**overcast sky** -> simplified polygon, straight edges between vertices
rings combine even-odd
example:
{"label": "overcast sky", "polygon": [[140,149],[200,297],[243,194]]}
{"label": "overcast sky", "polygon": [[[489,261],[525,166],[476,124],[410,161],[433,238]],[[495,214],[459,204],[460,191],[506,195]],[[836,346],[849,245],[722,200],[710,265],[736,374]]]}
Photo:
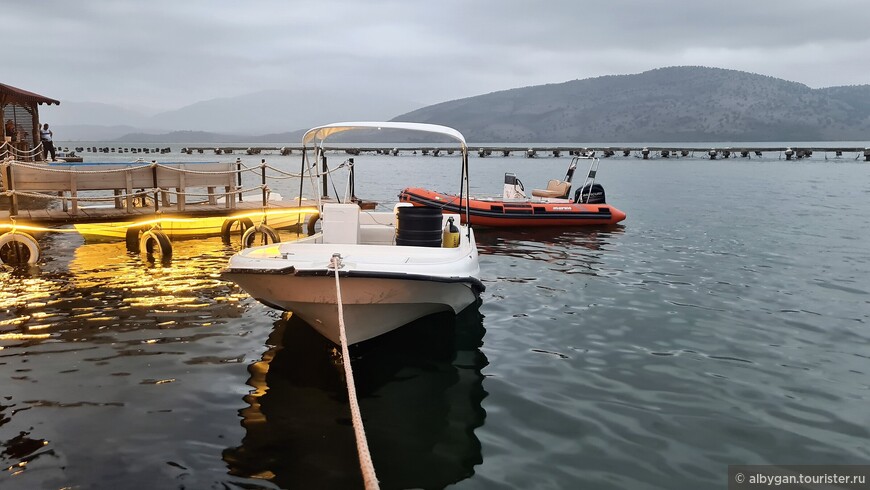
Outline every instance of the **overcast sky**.
{"label": "overcast sky", "polygon": [[511,88],[615,74],[631,74],[665,66],[698,65],[742,70],[803,83],[813,88],[870,83],[870,0],[683,0],[613,0],[600,2],[577,0],[327,0],[303,2],[288,0],[239,1],[207,0],[64,0],[6,1],[0,6],[4,41],[0,81],[64,101],[99,102],[158,110],[173,109],[199,101],[272,89],[298,90],[325,89],[404,99],[424,105]]}

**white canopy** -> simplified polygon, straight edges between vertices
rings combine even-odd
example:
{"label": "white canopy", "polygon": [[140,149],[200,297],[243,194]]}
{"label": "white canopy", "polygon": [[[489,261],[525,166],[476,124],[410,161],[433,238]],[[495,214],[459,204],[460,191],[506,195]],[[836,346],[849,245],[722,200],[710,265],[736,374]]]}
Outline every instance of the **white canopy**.
{"label": "white canopy", "polygon": [[397,129],[426,132],[435,133],[445,135],[459,141],[463,150],[468,149],[463,135],[458,131],[452,128],[446,126],[422,123],[398,122],[340,122],[317,127],[308,130],[303,137],[303,146],[311,142],[317,140],[323,141],[330,135],[346,131],[362,129]]}

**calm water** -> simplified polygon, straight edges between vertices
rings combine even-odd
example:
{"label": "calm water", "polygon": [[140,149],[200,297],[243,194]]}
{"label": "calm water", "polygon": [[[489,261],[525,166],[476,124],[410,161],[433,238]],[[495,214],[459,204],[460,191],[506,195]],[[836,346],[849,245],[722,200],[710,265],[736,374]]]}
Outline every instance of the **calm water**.
{"label": "calm water", "polygon": [[[374,463],[383,488],[530,488],[675,489],[725,488],[728,464],[865,464],[870,456],[870,167],[852,156],[826,160],[820,155],[792,164],[771,157],[722,161],[603,159],[599,176],[610,202],[629,214],[623,225],[607,229],[477,231],[486,290],[480,304],[457,317],[434,316],[355,349],[352,361]],[[338,352],[304,324],[256,303],[217,274],[234,250],[217,239],[177,242],[171,265],[150,265],[118,244],[85,244],[72,232],[42,237],[45,258],[37,269],[0,271],[0,488],[360,488],[361,482]],[[452,192],[459,185],[456,159],[408,157],[357,156],[357,195],[391,203],[405,185],[425,185]],[[515,172],[530,190],[564,174],[569,158],[472,158],[472,185],[477,193],[500,193],[504,171]],[[274,165],[296,171],[299,158],[263,155]],[[274,185],[285,196],[295,196],[296,180]]]}

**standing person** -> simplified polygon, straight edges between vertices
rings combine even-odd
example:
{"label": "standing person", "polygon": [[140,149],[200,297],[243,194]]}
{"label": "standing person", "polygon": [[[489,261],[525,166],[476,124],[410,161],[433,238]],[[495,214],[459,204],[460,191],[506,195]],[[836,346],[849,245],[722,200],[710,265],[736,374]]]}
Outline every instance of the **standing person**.
{"label": "standing person", "polygon": [[51,161],[55,161],[55,157],[56,153],[53,143],[52,136],[53,138],[53,132],[49,128],[49,126],[46,122],[40,132],[40,136],[43,147],[43,157],[45,161],[49,152],[51,155]]}

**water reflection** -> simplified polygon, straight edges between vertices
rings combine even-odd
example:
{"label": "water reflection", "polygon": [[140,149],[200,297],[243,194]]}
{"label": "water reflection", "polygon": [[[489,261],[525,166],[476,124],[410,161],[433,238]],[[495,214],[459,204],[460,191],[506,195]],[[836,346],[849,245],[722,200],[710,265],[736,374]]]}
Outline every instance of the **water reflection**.
{"label": "water reflection", "polygon": [[[482,463],[481,446],[473,431],[484,423],[485,412],[480,403],[486,395],[481,370],[488,362],[480,350],[484,330],[477,303],[457,316],[441,313],[417,321],[371,341],[355,346],[351,351],[355,381],[372,458],[382,488],[441,488],[474,475],[474,466]],[[274,346],[263,355],[262,360],[250,366],[252,392],[243,399],[250,405],[240,411],[247,432],[240,446],[224,450],[224,457],[233,475],[266,479],[285,488],[358,488],[362,485],[339,350],[297,317],[277,321],[268,343]]]}
{"label": "water reflection", "polygon": [[[219,278],[219,271],[233,251],[216,239],[197,241],[183,241],[175,244],[175,259],[169,264],[154,264],[126,251],[124,243],[85,244],[77,246],[70,252],[58,247],[57,256],[48,255],[45,263],[38,267],[0,270],[0,346],[26,345],[48,339],[73,341],[96,336],[103,330],[124,331],[146,328],[170,328],[213,325],[215,319],[238,317],[242,310],[239,301],[247,297]],[[67,263],[62,255],[71,253]]]}
{"label": "water reflection", "polygon": [[569,273],[596,274],[597,266],[601,265],[601,257],[608,249],[624,232],[624,226],[619,224],[603,227],[501,229],[487,229],[475,230],[479,250],[482,255],[494,255],[534,261],[525,264],[529,267],[538,267],[535,263],[541,261],[551,264],[553,270]]}
{"label": "water reflection", "polygon": [[[4,449],[0,454],[0,462],[3,466],[5,471],[14,476],[24,471],[29,463],[42,456],[49,455],[54,456],[54,451],[50,449],[43,449],[50,443],[43,439],[36,439],[29,437],[30,432],[22,431],[16,436],[0,444]],[[2,410],[10,407],[0,405],[0,417],[4,418],[0,421],[0,425],[10,420],[4,416]]]}
{"label": "water reflection", "polygon": [[[225,413],[227,426],[234,426],[237,390],[225,396],[231,403],[227,409],[219,403],[228,378],[241,387],[246,376],[231,377],[248,350],[245,336],[257,319],[238,319],[254,302],[234,285],[221,280],[218,273],[234,250],[223,245],[220,239],[177,241],[171,265],[151,264],[126,251],[124,243],[82,244],[79,237],[47,237],[42,244],[47,252],[38,267],[0,268],[0,362],[3,390],[0,405],[0,488],[59,488],[63,486],[98,488],[168,488],[159,468],[172,461],[199,456],[184,446],[208,437],[207,423],[171,422],[159,419],[164,413],[194,411],[211,423]],[[226,476],[222,461],[216,457],[221,477]],[[209,398],[209,407],[201,407],[204,398]],[[254,347],[261,345],[263,339],[255,339]]]}
{"label": "water reflection", "polygon": [[574,228],[558,227],[560,228],[542,227],[491,229],[474,229],[478,245],[485,253],[500,253],[517,256],[526,257],[530,250],[524,247],[529,247],[535,244],[565,248],[577,246],[591,250],[599,250],[606,245],[616,236],[624,233],[624,225],[619,224],[610,226]]}

